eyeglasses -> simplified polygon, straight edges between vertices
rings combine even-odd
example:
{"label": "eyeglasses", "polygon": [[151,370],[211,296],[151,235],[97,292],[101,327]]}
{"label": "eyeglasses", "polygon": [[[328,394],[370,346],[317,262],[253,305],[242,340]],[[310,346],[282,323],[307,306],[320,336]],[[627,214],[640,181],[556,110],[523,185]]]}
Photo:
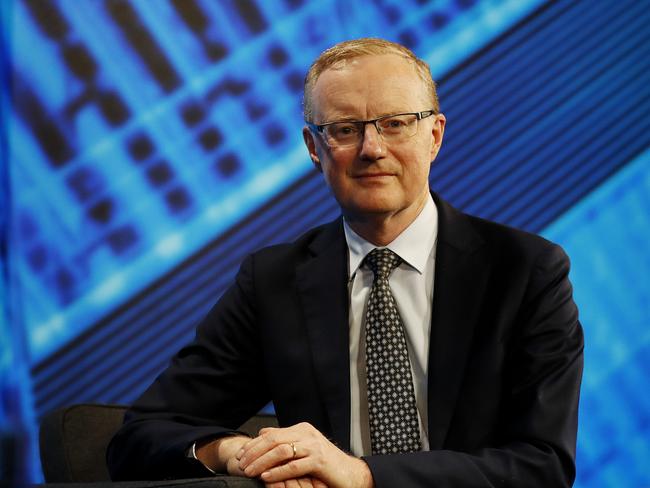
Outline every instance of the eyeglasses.
{"label": "eyeglasses", "polygon": [[386,142],[402,142],[412,137],[417,133],[419,120],[435,115],[435,109],[413,113],[403,113],[388,115],[373,120],[357,121],[344,121],[330,122],[323,124],[314,124],[306,121],[307,126],[313,131],[323,134],[328,145],[335,147],[357,146],[362,140],[365,133],[365,126],[372,123]]}

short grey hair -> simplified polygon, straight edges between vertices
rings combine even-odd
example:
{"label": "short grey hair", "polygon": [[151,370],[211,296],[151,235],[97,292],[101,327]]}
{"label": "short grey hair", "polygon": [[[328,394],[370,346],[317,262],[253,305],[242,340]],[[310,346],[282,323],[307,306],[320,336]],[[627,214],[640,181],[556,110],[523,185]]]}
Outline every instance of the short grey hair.
{"label": "short grey hair", "polygon": [[304,83],[303,108],[305,122],[313,122],[313,112],[311,95],[314,86],[321,74],[328,69],[345,61],[364,56],[375,55],[395,54],[404,58],[413,63],[417,73],[424,83],[431,103],[431,107],[437,114],[440,110],[435,81],[432,78],[429,66],[426,62],[419,58],[409,49],[399,44],[379,38],[360,38],[339,43],[326,50],[313,62],[308,71]]}

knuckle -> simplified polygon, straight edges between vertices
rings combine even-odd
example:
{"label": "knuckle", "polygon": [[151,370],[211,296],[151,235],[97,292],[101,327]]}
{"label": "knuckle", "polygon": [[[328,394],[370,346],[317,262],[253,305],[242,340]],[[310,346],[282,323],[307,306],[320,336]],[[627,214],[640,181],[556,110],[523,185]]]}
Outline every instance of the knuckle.
{"label": "knuckle", "polygon": [[264,439],[271,444],[278,444],[278,437],[276,432],[270,431],[269,432],[265,432],[263,435]]}
{"label": "knuckle", "polygon": [[293,448],[288,444],[281,444],[278,449],[281,449],[281,454],[285,457],[293,457]]}

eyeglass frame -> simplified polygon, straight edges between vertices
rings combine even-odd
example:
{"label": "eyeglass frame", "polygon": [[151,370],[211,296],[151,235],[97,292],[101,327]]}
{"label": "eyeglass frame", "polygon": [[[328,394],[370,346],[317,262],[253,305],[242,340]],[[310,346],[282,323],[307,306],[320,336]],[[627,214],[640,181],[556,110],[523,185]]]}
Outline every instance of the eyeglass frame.
{"label": "eyeglass frame", "polygon": [[[437,114],[436,110],[431,109],[419,112],[411,112],[391,114],[382,116],[375,119],[363,120],[341,120],[329,122],[322,124],[317,124],[307,121],[304,122],[311,130],[323,135],[325,127],[336,124],[344,123],[357,124],[363,124],[363,131],[360,133],[365,133],[365,128],[367,124],[373,124],[375,127],[379,135],[383,138],[382,131],[377,124],[378,121],[404,115],[416,115],[416,122]],[[330,145],[326,138],[325,142]],[[348,147],[346,144],[341,147]],[[354,146],[351,143],[349,147]],[[413,135],[418,132],[416,128],[416,131]]]}

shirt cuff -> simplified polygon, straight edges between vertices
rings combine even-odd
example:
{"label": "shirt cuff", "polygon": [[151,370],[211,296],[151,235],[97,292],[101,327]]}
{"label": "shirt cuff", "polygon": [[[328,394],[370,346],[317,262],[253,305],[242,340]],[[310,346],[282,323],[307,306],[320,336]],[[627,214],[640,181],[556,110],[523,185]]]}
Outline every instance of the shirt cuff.
{"label": "shirt cuff", "polygon": [[191,444],[187,450],[186,455],[189,458],[197,461],[206,469],[211,473],[214,475],[218,474],[212,469],[206,465],[199,459],[197,458],[196,453],[196,441]]}

